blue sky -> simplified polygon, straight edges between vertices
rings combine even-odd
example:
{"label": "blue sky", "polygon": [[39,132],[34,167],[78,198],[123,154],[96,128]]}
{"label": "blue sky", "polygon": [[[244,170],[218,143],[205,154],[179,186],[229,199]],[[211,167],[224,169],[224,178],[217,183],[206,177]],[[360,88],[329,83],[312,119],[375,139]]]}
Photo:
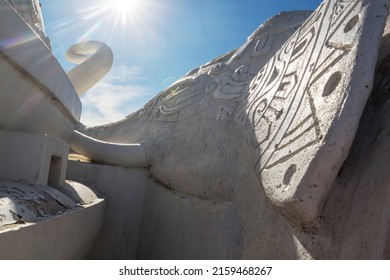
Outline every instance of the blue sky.
{"label": "blue sky", "polygon": [[253,31],[268,18],[282,11],[299,10],[314,10],[322,1],[316,0],[124,0],[132,4],[128,10],[124,8],[119,9],[112,5],[114,0],[41,0],[46,32],[51,40],[53,52],[66,71],[75,66],[66,61],[64,54],[72,44],[85,40],[101,40],[112,48],[114,55],[114,63],[111,72],[82,98],[83,107],[82,122],[89,126],[107,123],[119,120],[138,109],[162,90],[181,77],[190,70],[205,63],[218,56],[242,45]]}

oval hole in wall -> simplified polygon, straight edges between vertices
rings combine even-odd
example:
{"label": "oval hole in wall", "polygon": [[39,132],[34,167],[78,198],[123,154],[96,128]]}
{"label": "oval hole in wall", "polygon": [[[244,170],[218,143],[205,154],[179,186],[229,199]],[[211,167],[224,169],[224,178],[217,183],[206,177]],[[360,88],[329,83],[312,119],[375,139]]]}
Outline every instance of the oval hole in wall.
{"label": "oval hole in wall", "polygon": [[295,173],[297,170],[297,165],[295,164],[294,164],[290,165],[290,166],[285,173],[283,180],[283,182],[285,185],[289,185],[292,177]]}
{"label": "oval hole in wall", "polygon": [[328,96],[334,92],[337,87],[340,83],[341,79],[341,74],[338,70],[338,72],[333,73],[329,79],[328,80],[324,88],[323,95],[324,96]]}
{"label": "oval hole in wall", "polygon": [[359,21],[359,15],[355,15],[346,25],[344,29],[344,33],[347,33],[353,29]]}
{"label": "oval hole in wall", "polygon": [[272,73],[272,74],[267,84],[268,85],[269,85],[276,80],[279,75],[279,72],[277,68],[275,66]]}

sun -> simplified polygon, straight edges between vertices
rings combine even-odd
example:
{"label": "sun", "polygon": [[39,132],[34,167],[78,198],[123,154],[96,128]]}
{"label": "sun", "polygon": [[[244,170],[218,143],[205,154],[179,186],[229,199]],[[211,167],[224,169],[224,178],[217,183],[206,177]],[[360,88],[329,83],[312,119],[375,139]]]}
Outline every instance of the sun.
{"label": "sun", "polygon": [[118,10],[119,11],[123,11],[127,12],[129,11],[136,6],[137,6],[137,2],[139,2],[139,0],[109,0],[110,4],[113,8]]}
{"label": "sun", "polygon": [[122,23],[126,23],[126,21],[129,17],[133,17],[138,12],[136,11],[140,8],[141,2],[143,0],[107,0],[108,2],[108,7],[113,10],[116,14],[117,18],[121,19]]}

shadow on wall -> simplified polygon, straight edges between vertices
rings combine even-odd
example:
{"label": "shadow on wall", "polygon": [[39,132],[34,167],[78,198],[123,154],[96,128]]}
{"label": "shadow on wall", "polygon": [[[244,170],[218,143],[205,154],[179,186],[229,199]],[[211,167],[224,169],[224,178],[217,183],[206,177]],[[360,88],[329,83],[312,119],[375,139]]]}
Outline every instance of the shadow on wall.
{"label": "shadow on wall", "polygon": [[[327,238],[332,246],[328,246],[328,253],[324,258],[355,259],[389,259],[389,236],[390,210],[388,206],[390,202],[390,174],[387,169],[390,164],[390,104],[386,90],[389,84],[386,73],[377,73],[373,92],[365,108],[355,140],[348,158],[345,162],[335,182],[323,212],[321,230],[318,234]],[[309,243],[308,250],[316,254],[318,248]],[[387,65],[384,69],[388,70]]]}

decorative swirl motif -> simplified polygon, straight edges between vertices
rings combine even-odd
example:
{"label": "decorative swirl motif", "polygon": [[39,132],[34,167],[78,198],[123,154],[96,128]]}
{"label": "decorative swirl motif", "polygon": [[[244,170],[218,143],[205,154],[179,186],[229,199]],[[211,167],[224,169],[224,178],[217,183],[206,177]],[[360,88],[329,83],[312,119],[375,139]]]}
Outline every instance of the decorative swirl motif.
{"label": "decorative swirl motif", "polygon": [[166,91],[161,97],[161,101],[163,104],[159,107],[159,111],[164,115],[169,115],[173,114],[183,108],[187,106],[193,102],[193,98],[197,96],[189,94],[191,89],[196,83],[196,79],[191,78],[187,78],[182,80],[175,84]]}
{"label": "decorative swirl motif", "polygon": [[248,81],[251,77],[249,74],[249,72],[250,66],[246,65],[242,65],[234,71],[233,77],[232,77],[235,82],[244,82]]}
{"label": "decorative swirl motif", "polygon": [[109,72],[112,66],[113,60],[113,54],[111,49],[104,43],[97,41],[88,41],[84,42],[78,43],[69,48],[66,54],[66,58],[71,62],[79,65],[74,68],[67,73],[68,76],[75,88],[79,96],[83,95]]}
{"label": "decorative swirl motif", "polygon": [[210,69],[210,70],[208,74],[212,76],[215,75],[217,75],[223,72],[226,67],[226,64],[224,63],[219,63],[215,65]]}

